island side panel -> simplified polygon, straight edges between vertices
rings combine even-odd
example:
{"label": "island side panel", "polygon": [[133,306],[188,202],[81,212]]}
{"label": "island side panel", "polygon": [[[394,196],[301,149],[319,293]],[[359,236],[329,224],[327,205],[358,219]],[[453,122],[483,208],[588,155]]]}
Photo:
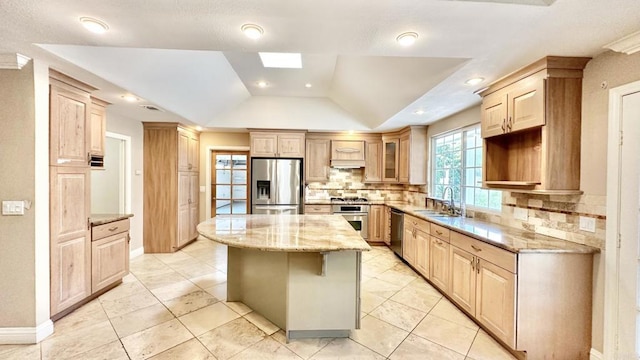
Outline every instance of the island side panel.
{"label": "island side panel", "polygon": [[348,336],[349,330],[357,328],[359,324],[359,294],[361,257],[359,251],[336,251],[327,253],[326,262],[326,271],[324,276],[320,275],[322,268],[322,255],[318,253],[289,253],[289,266],[287,322],[286,330],[290,338],[311,337],[331,337]]}
{"label": "island side panel", "polygon": [[275,252],[233,247],[229,246],[228,251],[227,294],[227,301],[240,301],[284,330],[286,321],[287,266],[287,252]]}

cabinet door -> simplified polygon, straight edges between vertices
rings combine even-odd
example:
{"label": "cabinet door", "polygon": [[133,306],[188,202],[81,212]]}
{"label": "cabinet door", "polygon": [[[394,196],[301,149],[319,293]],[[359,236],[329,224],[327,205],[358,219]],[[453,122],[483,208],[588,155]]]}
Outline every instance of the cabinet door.
{"label": "cabinet door", "polygon": [[78,166],[83,167],[89,166],[89,152],[91,139],[90,118],[91,103],[89,94],[75,88],[62,85],[50,85],[50,165]]}
{"label": "cabinet door", "polygon": [[187,133],[182,131],[178,131],[178,171],[189,171],[189,145],[190,139]]}
{"label": "cabinet door", "polygon": [[306,141],[306,146],[305,169],[306,171],[305,182],[325,182],[329,180],[330,150],[330,140],[311,139]]}
{"label": "cabinet door", "polygon": [[511,132],[530,128],[545,125],[544,98],[544,88],[545,80],[538,76],[532,76],[519,81],[508,87],[508,108],[507,131]]}
{"label": "cabinet door", "polygon": [[384,241],[386,245],[390,246],[391,244],[391,209],[390,207],[385,206],[384,224],[384,228],[383,241]]}
{"label": "cabinet door", "polygon": [[407,225],[408,222],[405,215],[404,229],[403,230],[402,251],[403,259],[407,261],[410,265],[415,265],[415,228],[411,225]]}
{"label": "cabinet door", "polygon": [[446,242],[432,236],[430,239],[429,256],[429,262],[430,280],[442,291],[448,294],[449,282],[449,249],[450,245]]}
{"label": "cabinet door", "polygon": [[365,158],[364,181],[365,183],[380,182],[382,181],[382,150],[383,146],[381,141],[367,141],[365,147]]}
{"label": "cabinet door", "polygon": [[91,133],[90,142],[90,154],[95,155],[104,156],[104,148],[106,129],[106,111],[105,107],[98,104],[92,103],[91,108],[91,112],[90,116],[91,122],[90,129]]}
{"label": "cabinet door", "polygon": [[189,209],[189,215],[190,219],[189,224],[189,232],[188,241],[192,240],[198,236],[197,226],[199,222],[199,173],[190,172],[190,186]]}
{"label": "cabinet door", "polygon": [[92,243],[92,259],[91,263],[92,285],[92,294],[122,279],[129,271],[129,232],[122,232],[93,242]]}
{"label": "cabinet door", "polygon": [[50,257],[51,301],[50,306],[51,314],[54,315],[84,299],[91,294],[91,244],[89,224],[90,204],[90,168],[56,167],[50,167]]}
{"label": "cabinet door", "polygon": [[193,171],[199,171],[199,150],[200,152],[199,143],[199,138],[195,135],[190,135],[188,143],[188,170]]}
{"label": "cabinet door", "polygon": [[506,132],[507,128],[507,96],[505,91],[500,90],[491,94],[490,94],[483,98],[481,108],[481,134],[483,138],[500,135]]}
{"label": "cabinet door", "polygon": [[365,145],[364,141],[352,141],[346,140],[342,141],[338,140],[331,140],[331,160],[359,160],[361,161],[365,159]]}
{"label": "cabinet door", "polygon": [[475,315],[476,307],[476,275],[475,268],[476,257],[469,253],[454,246],[450,246],[450,259],[449,294],[452,299],[461,307],[473,315]]}
{"label": "cabinet door", "polygon": [[277,155],[278,157],[293,158],[304,158],[305,146],[305,138],[304,134],[279,134],[277,142],[278,150]]}
{"label": "cabinet door", "polygon": [[274,133],[251,133],[250,136],[251,144],[250,149],[251,157],[277,157],[278,135]]}
{"label": "cabinet door", "polygon": [[382,242],[384,239],[384,215],[385,217],[384,205],[371,205],[370,208],[368,220],[369,224],[368,235],[368,241],[373,242]]}
{"label": "cabinet door", "polygon": [[409,158],[410,160],[410,136],[406,135],[399,139],[399,155],[398,178],[399,183],[409,183],[410,169]]}
{"label": "cabinet door", "polygon": [[383,181],[388,182],[398,182],[398,155],[399,139],[390,139],[383,141]]}
{"label": "cabinet door", "polygon": [[416,228],[415,235],[415,267],[425,278],[430,278],[429,269],[429,235],[426,233]]}
{"label": "cabinet door", "polygon": [[476,269],[478,273],[477,284],[476,313],[475,315],[478,320],[508,345],[515,349],[515,291],[516,275],[493,264],[481,259]]}
{"label": "cabinet door", "polygon": [[174,245],[174,249],[182,246],[189,241],[190,230],[191,226],[190,221],[190,192],[191,172],[178,172],[178,211],[177,244]]}

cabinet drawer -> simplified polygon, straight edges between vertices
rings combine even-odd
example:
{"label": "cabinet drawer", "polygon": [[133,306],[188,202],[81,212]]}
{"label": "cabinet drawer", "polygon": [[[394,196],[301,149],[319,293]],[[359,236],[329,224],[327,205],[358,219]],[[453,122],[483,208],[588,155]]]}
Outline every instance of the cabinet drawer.
{"label": "cabinet drawer", "polygon": [[404,226],[409,225],[416,228],[421,231],[427,234],[430,234],[430,223],[426,221],[410,215],[405,214],[404,220],[406,225]]}
{"label": "cabinet drawer", "polygon": [[444,227],[431,223],[430,226],[430,233],[431,235],[447,242],[449,242],[450,234],[450,230]]}
{"label": "cabinet drawer", "polygon": [[305,205],[304,210],[306,215],[307,214],[332,214],[331,205]]}
{"label": "cabinet drawer", "polygon": [[450,240],[451,244],[470,253],[496,265],[512,273],[516,274],[517,264],[517,258],[516,254],[486,243],[452,231],[450,234]]}
{"label": "cabinet drawer", "polygon": [[94,241],[116,234],[127,231],[129,231],[130,223],[129,219],[124,219],[117,221],[92,227],[92,241]]}

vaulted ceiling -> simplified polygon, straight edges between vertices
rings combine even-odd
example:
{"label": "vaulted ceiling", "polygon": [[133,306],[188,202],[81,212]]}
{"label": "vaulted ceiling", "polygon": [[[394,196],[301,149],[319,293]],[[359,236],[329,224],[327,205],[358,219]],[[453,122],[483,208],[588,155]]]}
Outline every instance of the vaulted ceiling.
{"label": "vaulted ceiling", "polygon": [[[410,124],[427,124],[479,103],[480,99],[474,92],[502,76],[547,55],[593,56],[603,51],[604,45],[640,29],[640,0],[504,0],[482,1],[428,0],[351,0],[299,1],[219,0],[205,1],[189,0],[103,1],[71,0],[51,1],[21,0],[2,2],[0,6],[0,53],[17,52],[49,63],[53,67],[99,88],[97,95],[113,103],[111,110],[137,121],[178,121],[213,129],[276,128],[376,131],[396,128]],[[302,69],[264,68],[258,55],[260,51],[302,53]],[[109,24],[109,31],[100,35],[85,31],[77,20],[84,15],[96,18]],[[239,29],[246,23],[259,24],[265,31],[259,40],[248,39]],[[396,42],[397,35],[409,31],[417,32],[420,36],[412,47],[403,47]],[[126,103],[120,96],[129,92],[141,99],[135,104]],[[465,84],[466,79],[483,76],[485,82],[472,86]],[[148,103],[165,111],[153,112],[139,107]],[[255,84],[264,80],[268,85],[262,89]]]}

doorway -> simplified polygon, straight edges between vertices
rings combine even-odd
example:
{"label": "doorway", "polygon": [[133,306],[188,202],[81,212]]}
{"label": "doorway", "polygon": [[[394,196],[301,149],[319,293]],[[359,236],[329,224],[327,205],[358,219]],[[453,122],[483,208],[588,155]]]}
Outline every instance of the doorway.
{"label": "doorway", "polygon": [[91,172],[91,213],[96,214],[122,214],[131,212],[130,187],[131,189],[130,178],[131,137],[111,132],[107,132],[105,138],[105,151],[104,164],[104,168],[93,168]]}
{"label": "doorway", "polygon": [[243,151],[227,151],[220,150],[211,152],[211,215],[214,216],[218,215],[247,214],[249,209],[250,179],[250,171],[249,152]]}

